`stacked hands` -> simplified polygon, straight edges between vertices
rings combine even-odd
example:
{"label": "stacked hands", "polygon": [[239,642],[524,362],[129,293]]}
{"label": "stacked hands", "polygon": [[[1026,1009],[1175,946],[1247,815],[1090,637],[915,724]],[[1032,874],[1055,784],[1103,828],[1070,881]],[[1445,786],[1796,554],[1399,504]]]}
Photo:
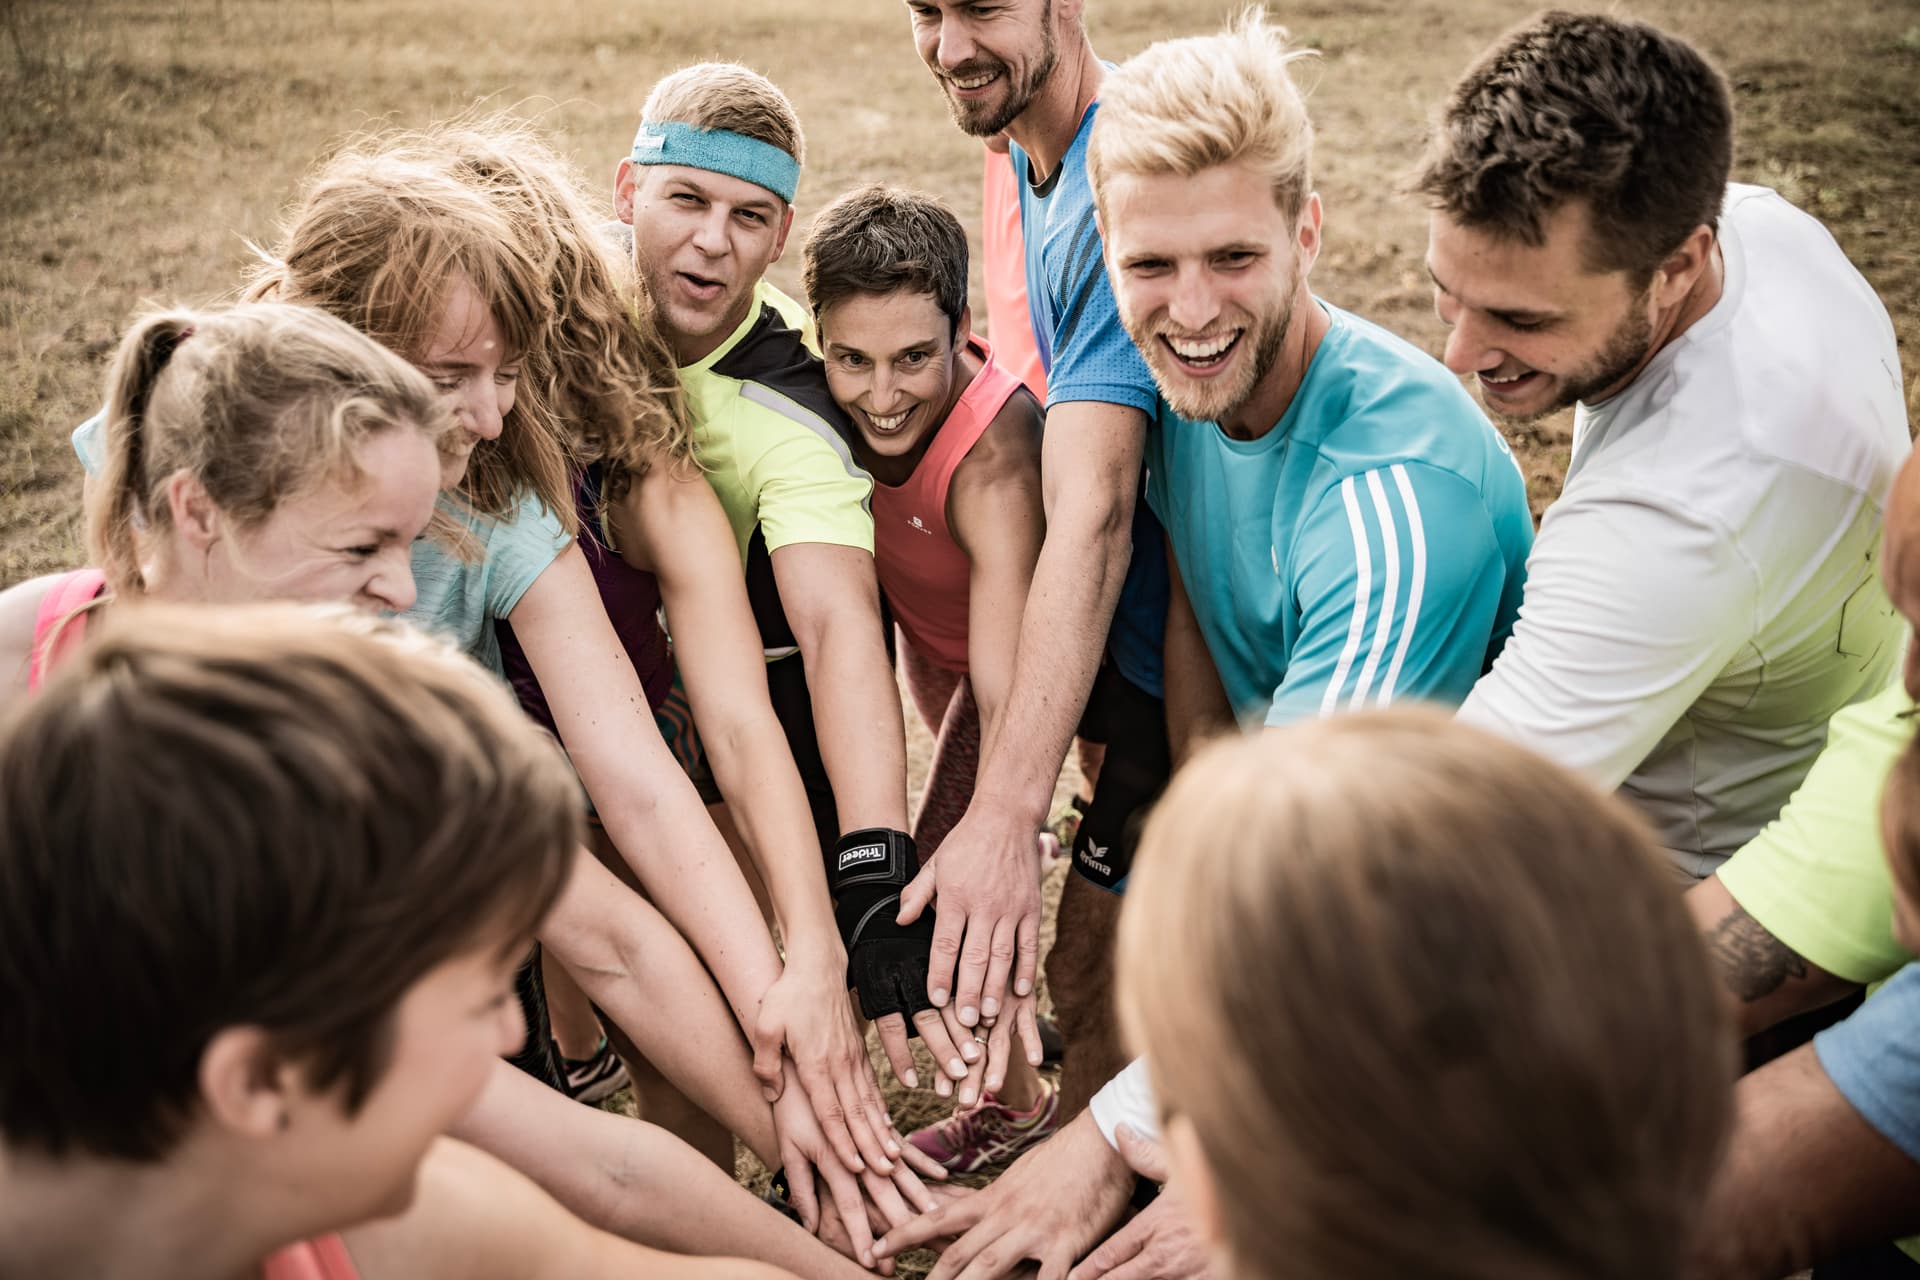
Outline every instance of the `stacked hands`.
{"label": "stacked hands", "polygon": [[[921,1036],[935,1063],[933,1091],[968,1108],[1003,1084],[1017,1035],[1030,1065],[1043,1060],[1035,1008],[1040,890],[1033,872],[1032,832],[1019,836],[1017,857],[973,854],[963,821],[925,866],[919,866],[913,839],[902,832],[873,827],[843,837],[828,868],[840,939],[805,950],[800,939],[788,946],[786,969],[762,1000],[755,1030],[753,1068],[771,1105],[792,1203],[806,1228],[868,1267],[891,1275],[893,1254],[955,1233],[948,1228],[928,1232],[925,1224],[957,1221],[940,1213],[976,1202],[963,1188],[929,1187],[921,1178],[944,1181],[948,1172],[893,1128],[853,1007],[874,1024],[893,1075],[909,1088],[922,1087],[909,1040]],[[815,1174],[828,1190],[822,1201]]]}

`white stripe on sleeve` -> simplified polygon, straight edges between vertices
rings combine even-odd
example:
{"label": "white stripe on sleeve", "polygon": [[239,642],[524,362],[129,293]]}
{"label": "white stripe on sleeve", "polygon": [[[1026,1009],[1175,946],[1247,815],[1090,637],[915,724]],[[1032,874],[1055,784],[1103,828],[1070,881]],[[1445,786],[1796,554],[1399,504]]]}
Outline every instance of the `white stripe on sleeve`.
{"label": "white stripe on sleeve", "polygon": [[1358,502],[1353,476],[1342,479],[1341,490],[1354,546],[1356,569],[1356,597],[1345,647],[1324,693],[1320,711],[1321,716],[1331,715],[1337,706],[1341,691],[1359,648],[1367,614],[1367,599],[1370,591],[1371,563],[1366,530]]}
{"label": "white stripe on sleeve", "polygon": [[1390,467],[1407,516],[1411,566],[1407,611],[1400,638],[1379,694],[1378,705],[1385,707],[1390,704],[1397,680],[1416,628],[1423,596],[1427,556],[1427,549],[1419,504],[1404,465],[1397,463]]}
{"label": "white stripe on sleeve", "polygon": [[1396,606],[1398,602],[1400,562],[1398,536],[1379,469],[1364,473],[1383,540],[1382,600],[1367,658],[1358,678],[1349,706],[1356,709],[1363,707],[1382,656],[1386,650],[1391,634]]}

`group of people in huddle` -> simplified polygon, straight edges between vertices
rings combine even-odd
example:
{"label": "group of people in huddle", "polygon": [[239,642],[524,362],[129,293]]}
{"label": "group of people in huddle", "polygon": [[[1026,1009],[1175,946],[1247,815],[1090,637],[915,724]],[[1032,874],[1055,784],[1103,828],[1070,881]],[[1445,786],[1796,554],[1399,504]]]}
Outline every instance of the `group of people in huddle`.
{"label": "group of people in huddle", "polygon": [[[1821,224],[1770,190],[1732,182],[1728,84],[1686,40],[1620,16],[1549,12],[1500,37],[1450,91],[1415,177],[1444,361],[1314,291],[1311,272],[1340,215],[1313,188],[1313,131],[1287,35],[1257,12],[1112,65],[1095,54],[1078,0],[906,0],[913,41],[960,129],[986,142],[988,323],[969,306],[968,231],[942,202],[899,185],[862,185],[813,211],[801,244],[804,305],[764,279],[793,236],[804,130],[777,86],[738,64],[690,65],[654,85],[607,205],[527,126],[496,117],[374,137],[323,162],[232,305],[148,314],[125,335],[98,415],[77,429],[90,565],[0,593],[0,1275],[352,1277],[863,1274],[930,1245],[935,1279],[1194,1277],[1882,1277],[1917,1269],[1897,1238],[1920,1229],[1920,757],[1909,722],[1920,687],[1920,497],[1892,323]],[[1564,489],[1535,530],[1524,475],[1496,427],[1571,408],[1575,434]],[[1076,749],[1083,779],[1040,1009],[1041,882],[1055,781]],[[909,804],[901,684],[935,740],[924,793]],[[953,1111],[903,1134],[882,1097],[879,1070]],[[765,1196],[734,1181],[736,1141],[774,1173]],[[641,1118],[587,1106],[631,1081]]]}

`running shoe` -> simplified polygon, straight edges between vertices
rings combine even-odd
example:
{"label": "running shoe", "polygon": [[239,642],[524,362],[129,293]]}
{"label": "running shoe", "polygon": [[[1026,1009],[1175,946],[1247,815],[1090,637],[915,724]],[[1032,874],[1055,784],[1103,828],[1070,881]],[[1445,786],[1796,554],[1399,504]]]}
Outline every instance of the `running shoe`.
{"label": "running shoe", "polygon": [[611,1096],[629,1084],[629,1076],[624,1065],[603,1035],[592,1057],[585,1059],[560,1058],[560,1064],[566,1090],[570,1097],[583,1103],[596,1104]]}
{"label": "running shoe", "polygon": [[907,1140],[952,1173],[965,1174],[1007,1162],[1053,1134],[1059,1125],[1058,1085],[1041,1077],[1042,1096],[1030,1112],[1018,1113],[1004,1106],[990,1093],[974,1108],[912,1132]]}

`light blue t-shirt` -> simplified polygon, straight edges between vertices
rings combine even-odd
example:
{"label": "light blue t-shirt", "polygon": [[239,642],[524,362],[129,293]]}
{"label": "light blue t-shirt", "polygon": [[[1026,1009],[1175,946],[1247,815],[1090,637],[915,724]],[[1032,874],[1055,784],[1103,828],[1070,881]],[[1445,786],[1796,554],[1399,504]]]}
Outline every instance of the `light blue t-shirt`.
{"label": "light blue t-shirt", "polygon": [[[1122,324],[1104,263],[1085,160],[1097,103],[1087,109],[1073,142],[1056,169],[1036,191],[1027,158],[1016,144],[1010,149],[1020,200],[1031,324],[1047,378],[1049,408],[1065,402],[1101,402],[1136,408],[1151,419],[1159,396],[1152,375]],[[1159,526],[1144,500],[1135,501],[1132,554],[1108,638],[1108,649],[1122,676],[1157,698],[1163,696],[1162,653],[1168,589],[1164,542]]]}
{"label": "light blue t-shirt", "polygon": [[1813,1041],[1816,1057],[1843,1097],[1874,1128],[1910,1158],[1920,1163],[1920,1038],[1914,1031],[1920,1024],[1920,963],[1904,966],[1847,1019],[1819,1033]]}
{"label": "light blue t-shirt", "polygon": [[1270,725],[1408,698],[1460,704],[1497,654],[1517,617],[1533,530],[1523,477],[1506,444],[1451,374],[1429,356],[1384,329],[1322,302],[1331,323],[1285,416],[1258,440],[1232,440],[1213,423],[1187,422],[1162,404],[1146,444],[1147,495],[1167,531],[1190,603],[1234,711],[1244,726]]}
{"label": "light blue t-shirt", "polygon": [[[400,616],[446,640],[500,675],[502,669],[494,622],[507,617],[533,583],[573,540],[557,516],[530,493],[523,496],[510,519],[502,521],[473,513],[457,500],[443,494],[439,501],[441,511],[466,528],[477,543],[478,557],[468,563],[434,540],[422,538],[413,545],[411,564],[417,595],[414,606]],[[97,471],[105,415],[97,414],[74,431],[71,443],[88,472]]]}

